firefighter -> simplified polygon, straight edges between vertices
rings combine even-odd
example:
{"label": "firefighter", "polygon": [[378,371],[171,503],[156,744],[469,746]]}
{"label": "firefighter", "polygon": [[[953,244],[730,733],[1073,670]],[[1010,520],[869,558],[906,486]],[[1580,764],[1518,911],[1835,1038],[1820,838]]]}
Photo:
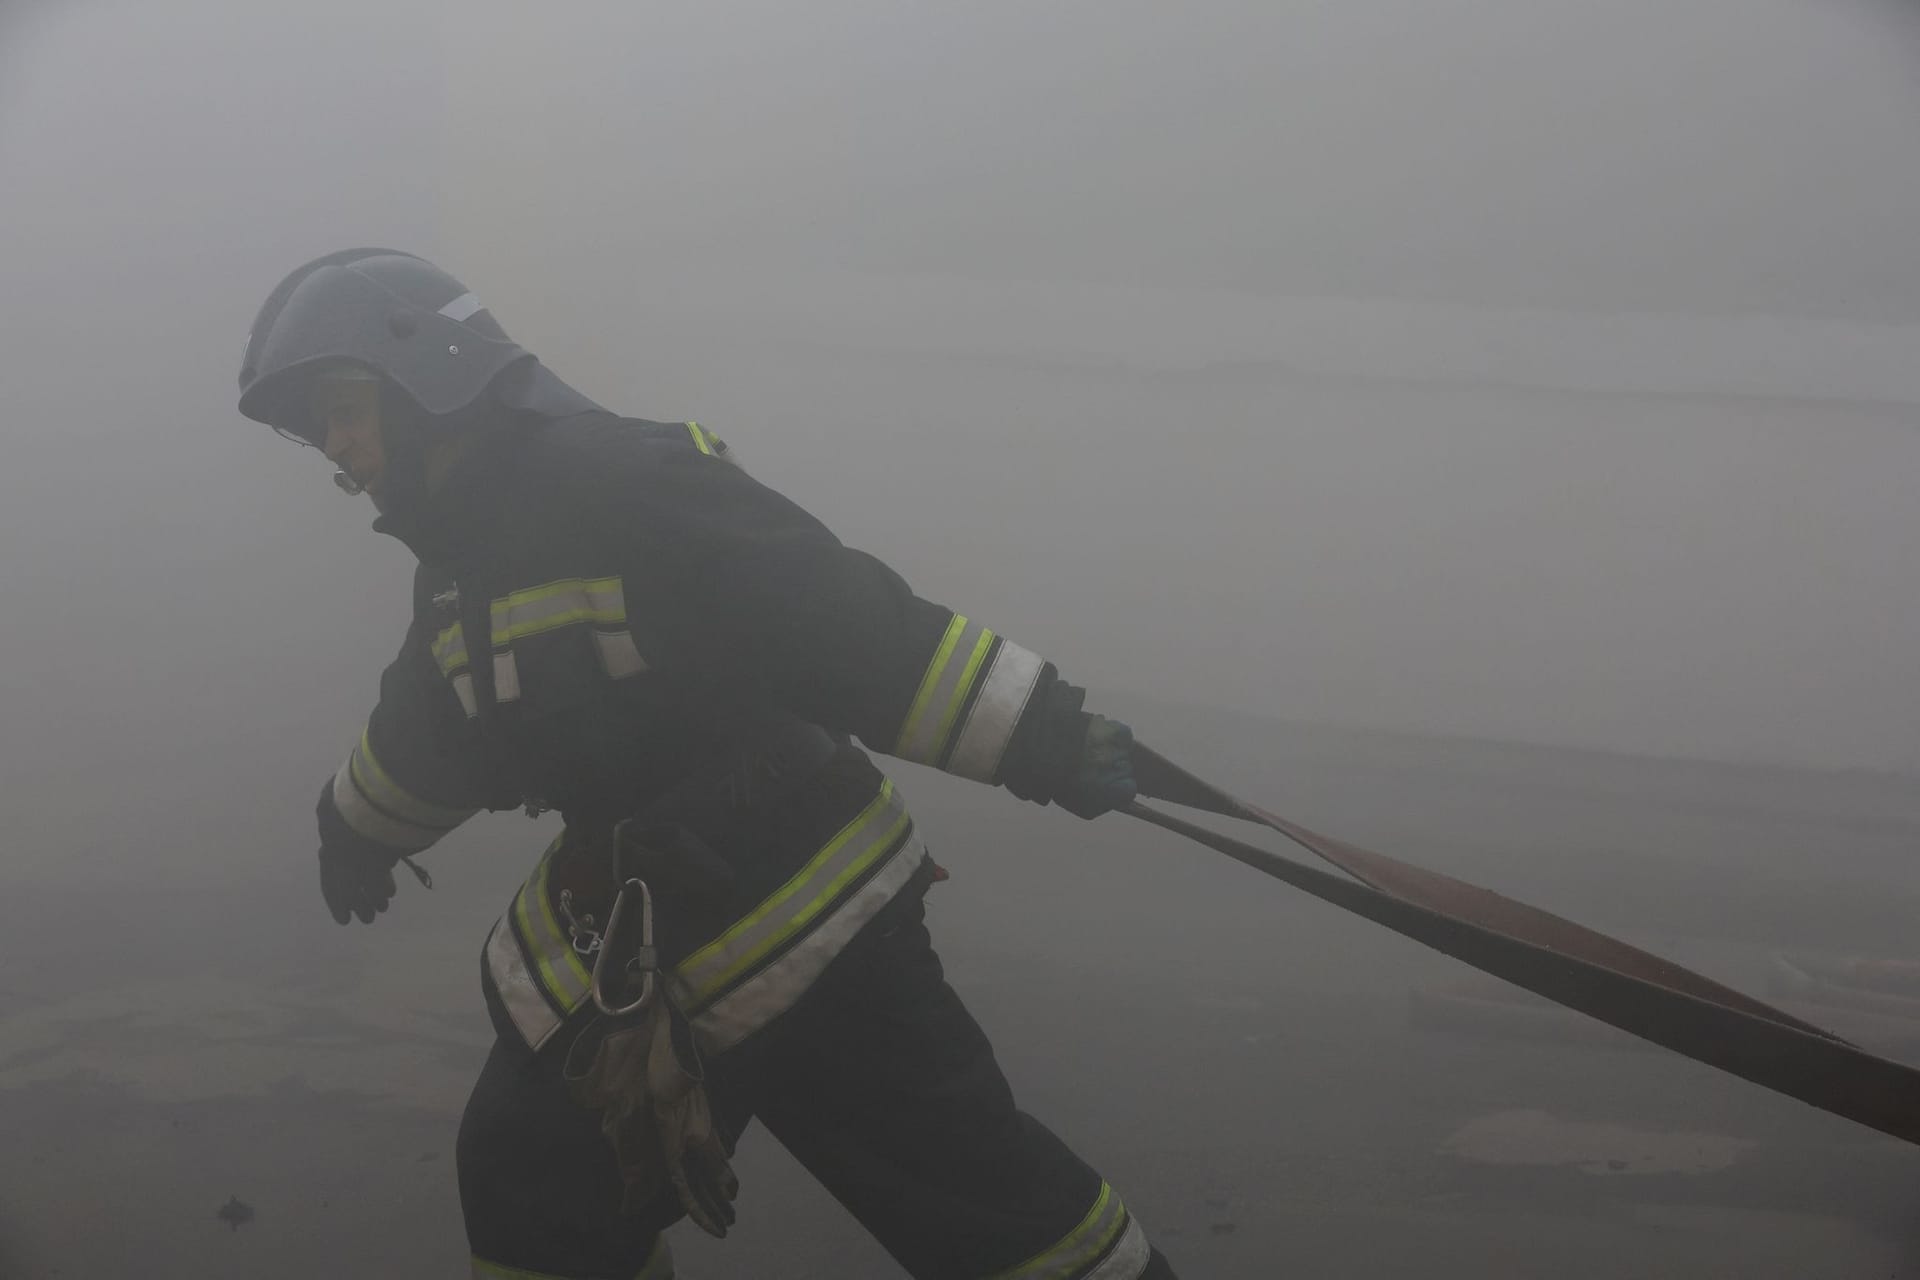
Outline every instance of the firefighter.
{"label": "firefighter", "polygon": [[418,256],[368,247],[305,263],[274,288],[253,324],[240,375],[240,413],[325,452],[343,489],[372,497],[376,529],[402,540],[418,559],[410,622],[364,730],[318,799],[320,889],[336,921],[373,921],[395,894],[394,869],[482,810],[558,811],[565,824],[485,940],[481,981],[498,1037],[465,1109],[458,1146],[459,1183],[475,1276],[670,1277],[664,1230],[684,1215],[718,1236],[734,1221],[733,1144],[757,1117],[913,1276],[926,1280],[1161,1280],[1174,1274],[1112,1187],[1015,1102],[985,1036],[943,977],[921,904],[938,871],[895,786],[855,743],[1093,818],[1133,799],[1130,731],[1083,708],[1083,693],[1040,657],[974,620],[917,596],[898,575],[753,478],[707,428],[624,418],[586,399],[512,340],[472,291]]}

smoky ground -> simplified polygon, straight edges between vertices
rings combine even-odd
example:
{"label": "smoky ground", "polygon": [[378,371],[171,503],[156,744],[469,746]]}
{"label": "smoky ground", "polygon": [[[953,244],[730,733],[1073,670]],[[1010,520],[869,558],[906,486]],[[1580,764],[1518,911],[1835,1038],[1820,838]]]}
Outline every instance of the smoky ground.
{"label": "smoky ground", "polygon": [[[951,980],[990,1033],[1020,1101],[1101,1168],[1185,1275],[1859,1277],[1920,1275],[1920,1157],[1910,1148],[1689,1062],[1540,1009],[1490,1026],[1444,1015],[1490,994],[1466,968],[1120,816],[1086,824],[914,769],[899,772],[935,854],[955,875],[933,890],[929,916]],[[452,1149],[460,1109],[492,1036],[477,994],[478,946],[503,896],[545,839],[543,827],[503,815],[433,853],[434,892],[408,882],[375,929],[333,927],[299,859],[275,879],[164,895],[38,884],[0,906],[10,946],[41,961],[5,993],[0,1038],[4,1275],[459,1276],[465,1267]],[[1920,897],[1907,788],[1890,776],[1720,765],[1320,728],[1113,697],[1148,739],[1194,768],[1311,824],[1567,913],[1765,995],[1773,953],[1905,955]],[[672,1241],[686,1275],[885,1278],[899,1271],[762,1130],[742,1143],[740,1226],[724,1244],[678,1227]],[[1876,1023],[1868,1045],[1911,1058],[1920,1045]],[[218,940],[194,953],[170,944],[190,930]],[[233,1197],[253,1212],[236,1223],[217,1214]]]}

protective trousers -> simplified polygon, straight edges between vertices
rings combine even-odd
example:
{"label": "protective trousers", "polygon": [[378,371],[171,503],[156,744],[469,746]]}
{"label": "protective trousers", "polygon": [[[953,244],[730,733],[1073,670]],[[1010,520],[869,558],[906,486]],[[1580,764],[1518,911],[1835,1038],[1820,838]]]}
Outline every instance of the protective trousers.
{"label": "protective trousers", "polygon": [[[1108,1185],[1038,1121],[1018,1110],[985,1035],[944,979],[917,894],[896,902],[840,955],[796,1007],[745,1045],[707,1064],[714,1117],[730,1149],[755,1116],[916,1280],[1173,1280],[1174,1274]],[[570,1098],[561,1070],[563,1050],[528,1051],[519,1040],[502,1037],[496,1044],[468,1103],[457,1144],[460,1191],[476,1276],[667,1280],[674,1272],[661,1232],[683,1213],[670,1191],[632,1215],[622,1213],[622,1177],[596,1117]],[[748,1183],[737,1207],[750,1218],[756,1190]]]}

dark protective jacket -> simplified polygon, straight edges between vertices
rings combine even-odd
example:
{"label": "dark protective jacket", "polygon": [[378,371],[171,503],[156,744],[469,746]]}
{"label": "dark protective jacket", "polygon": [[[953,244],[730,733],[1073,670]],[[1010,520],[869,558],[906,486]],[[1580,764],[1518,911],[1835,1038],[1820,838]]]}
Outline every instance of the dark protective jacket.
{"label": "dark protective jacket", "polygon": [[[731,871],[721,903],[671,923],[697,932],[669,951],[672,987],[710,1052],[733,1047],[789,1007],[865,924],[929,872],[925,851],[893,786],[849,741],[1044,800],[1039,723],[1055,671],[1035,654],[914,592],[879,560],[839,543],[817,520],[734,465],[720,440],[696,424],[649,423],[595,411],[559,419],[526,418],[459,461],[429,505],[409,519],[376,522],[419,556],[411,625],[360,740],[324,791],[318,808],[322,843],[398,856],[422,851],[477,811],[531,805],[561,810],[572,833],[701,794],[704,778],[735,778],[728,764],[759,741],[832,738],[828,752],[809,757],[804,785],[771,787],[772,801],[690,806],[728,815],[698,832]],[[546,853],[490,934],[484,956],[491,1005],[537,1049],[588,999],[589,967],[575,899],[555,879],[570,834]]]}

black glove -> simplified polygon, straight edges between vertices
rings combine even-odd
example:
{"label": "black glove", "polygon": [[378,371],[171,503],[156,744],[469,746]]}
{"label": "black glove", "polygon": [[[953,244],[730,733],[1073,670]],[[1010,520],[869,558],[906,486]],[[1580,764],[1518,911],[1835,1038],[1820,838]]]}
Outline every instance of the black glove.
{"label": "black glove", "polygon": [[1057,678],[1048,685],[1032,708],[1004,767],[1001,780],[1016,796],[1042,804],[1054,803],[1085,820],[1128,805],[1138,794],[1133,772],[1131,729],[1124,723],[1082,710],[1086,691]]}
{"label": "black glove", "polygon": [[346,926],[351,916],[357,916],[362,923],[372,924],[375,915],[385,911],[397,889],[392,869],[397,859],[391,855],[347,848],[323,846],[318,853],[321,891],[335,922]]}
{"label": "black glove", "polygon": [[1087,716],[1087,726],[1077,769],[1072,784],[1065,793],[1056,798],[1063,808],[1085,820],[1130,804],[1137,796],[1132,757],[1133,738],[1130,725],[1095,714]]}

